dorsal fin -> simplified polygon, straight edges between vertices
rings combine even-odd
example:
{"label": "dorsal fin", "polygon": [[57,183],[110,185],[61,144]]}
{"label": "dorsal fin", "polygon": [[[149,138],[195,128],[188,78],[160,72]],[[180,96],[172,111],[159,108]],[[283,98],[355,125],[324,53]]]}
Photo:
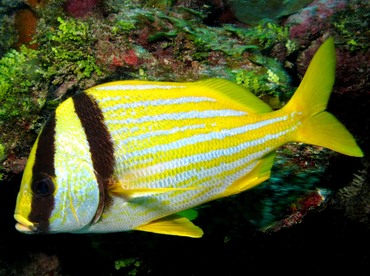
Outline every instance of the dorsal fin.
{"label": "dorsal fin", "polygon": [[230,100],[238,103],[243,105],[245,109],[248,113],[266,113],[272,111],[272,108],[252,93],[246,89],[228,80],[222,79],[210,78],[212,79],[202,80],[193,83],[198,86],[203,86],[213,90],[213,92],[218,92],[220,98],[225,98],[225,100]]}

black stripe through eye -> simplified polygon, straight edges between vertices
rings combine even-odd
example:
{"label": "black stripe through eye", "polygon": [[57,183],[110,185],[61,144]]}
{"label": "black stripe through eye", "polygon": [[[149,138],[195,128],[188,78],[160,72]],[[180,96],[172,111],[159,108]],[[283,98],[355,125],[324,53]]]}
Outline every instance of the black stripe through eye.
{"label": "black stripe through eye", "polygon": [[31,211],[28,217],[29,220],[37,225],[40,232],[48,232],[49,228],[49,219],[54,208],[54,199],[53,195],[55,188],[54,184],[52,181],[51,177],[55,177],[54,157],[55,153],[55,130],[56,122],[55,113],[53,113],[45,125],[39,137],[39,141],[37,147],[35,159],[35,163],[32,170],[33,178],[31,186],[32,193],[33,193],[31,205]]}

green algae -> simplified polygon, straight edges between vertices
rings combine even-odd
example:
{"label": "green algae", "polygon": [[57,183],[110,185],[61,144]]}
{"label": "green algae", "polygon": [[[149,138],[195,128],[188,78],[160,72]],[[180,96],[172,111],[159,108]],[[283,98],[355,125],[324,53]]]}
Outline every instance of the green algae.
{"label": "green algae", "polygon": [[112,33],[116,35],[120,33],[128,33],[136,28],[135,25],[135,23],[133,22],[121,20],[120,20],[115,23],[115,24],[112,28]]}
{"label": "green algae", "polygon": [[102,71],[96,63],[96,60],[93,54],[89,49],[95,40],[88,23],[80,20],[76,20],[71,18],[65,19],[58,17],[59,25],[56,30],[52,29],[47,29],[45,34],[39,39],[40,43],[39,50],[39,57],[42,61],[43,67],[42,72],[43,78],[52,80],[52,84],[56,85],[73,80],[79,81],[91,77],[95,74],[98,76],[102,75]]}
{"label": "green algae", "polygon": [[342,44],[352,52],[359,50],[366,50],[370,48],[370,31],[369,27],[370,11],[370,6],[365,6],[355,12],[353,11],[351,5],[347,10],[341,11],[335,14],[331,20],[334,28],[338,34],[337,41],[338,44]]}
{"label": "green algae", "polygon": [[37,55],[37,51],[22,46],[20,51],[12,50],[8,51],[0,60],[0,121],[8,120],[13,117],[18,116],[23,116],[30,113],[39,111],[44,101],[41,99],[34,100],[33,96],[30,92],[39,73],[39,65]]}
{"label": "green algae", "polygon": [[[18,165],[22,162],[15,161],[19,158],[20,160],[23,153],[17,151],[28,147],[31,139],[26,137],[30,130],[35,128],[35,124],[40,116],[40,112],[45,102],[46,96],[46,92],[38,89],[39,70],[40,66],[37,55],[37,51],[22,46],[19,51],[13,49],[8,51],[0,60],[0,128],[2,148],[1,159],[9,156],[13,160],[8,163],[6,159],[0,169],[3,178],[10,171],[19,171]],[[19,154],[19,157],[14,155]]]}
{"label": "green algae", "polygon": [[188,35],[188,37],[194,44],[198,51],[202,52],[219,51],[231,56],[239,56],[246,50],[254,47],[250,45],[241,44],[240,41],[233,37],[231,32],[229,32],[223,28],[217,27],[211,27],[203,25],[198,21],[191,21],[187,20],[177,17],[165,15],[164,13],[158,13],[157,15],[160,19],[164,19],[170,21],[176,28],[178,32],[182,32]]}
{"label": "green algae", "polygon": [[134,276],[138,274],[140,266],[141,266],[142,262],[139,260],[135,258],[128,258],[124,259],[120,259],[115,261],[114,266],[116,270],[125,270],[126,273],[124,274],[127,275]]}
{"label": "green algae", "polygon": [[254,49],[264,50],[272,48],[276,44],[280,43],[284,45],[288,51],[288,55],[297,50],[298,46],[294,41],[289,38],[289,26],[285,26],[279,25],[277,23],[265,20],[261,20],[257,25],[246,28],[239,28],[232,25],[226,25],[225,28],[226,30],[234,33],[248,45],[254,45]]}
{"label": "green algae", "polygon": [[[294,88],[290,84],[290,77],[283,67],[281,63],[274,59],[259,55],[251,55],[250,60],[260,66],[253,70],[242,69],[236,70],[235,79],[236,83],[246,88],[257,96],[266,100],[274,110],[280,108],[290,99],[294,92]],[[266,95],[270,99],[267,100]]]}

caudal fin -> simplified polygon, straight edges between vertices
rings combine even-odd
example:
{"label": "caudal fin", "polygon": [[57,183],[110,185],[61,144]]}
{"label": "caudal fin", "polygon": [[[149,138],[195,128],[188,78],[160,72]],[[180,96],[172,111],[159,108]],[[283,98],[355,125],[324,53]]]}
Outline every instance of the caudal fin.
{"label": "caudal fin", "polygon": [[338,121],[333,115],[325,111],[333,87],[335,76],[335,62],[336,58],[335,53],[334,42],[331,37],[323,43],[316,53],[312,60],[300,85],[290,101],[284,108],[289,112],[301,112],[303,117],[302,125],[299,128],[296,139],[301,142],[325,147],[340,153],[351,156],[362,157],[363,153],[357,144],[353,136],[348,131],[343,124]]}

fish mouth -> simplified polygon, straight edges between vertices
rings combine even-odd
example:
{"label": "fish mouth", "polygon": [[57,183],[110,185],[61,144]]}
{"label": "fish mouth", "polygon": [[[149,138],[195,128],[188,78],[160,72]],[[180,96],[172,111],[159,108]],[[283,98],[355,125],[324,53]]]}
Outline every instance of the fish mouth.
{"label": "fish mouth", "polygon": [[34,223],[30,222],[29,220],[22,216],[18,214],[15,214],[14,217],[17,222],[15,226],[16,230],[20,231],[18,232],[29,233],[36,232],[37,230],[37,228]]}

